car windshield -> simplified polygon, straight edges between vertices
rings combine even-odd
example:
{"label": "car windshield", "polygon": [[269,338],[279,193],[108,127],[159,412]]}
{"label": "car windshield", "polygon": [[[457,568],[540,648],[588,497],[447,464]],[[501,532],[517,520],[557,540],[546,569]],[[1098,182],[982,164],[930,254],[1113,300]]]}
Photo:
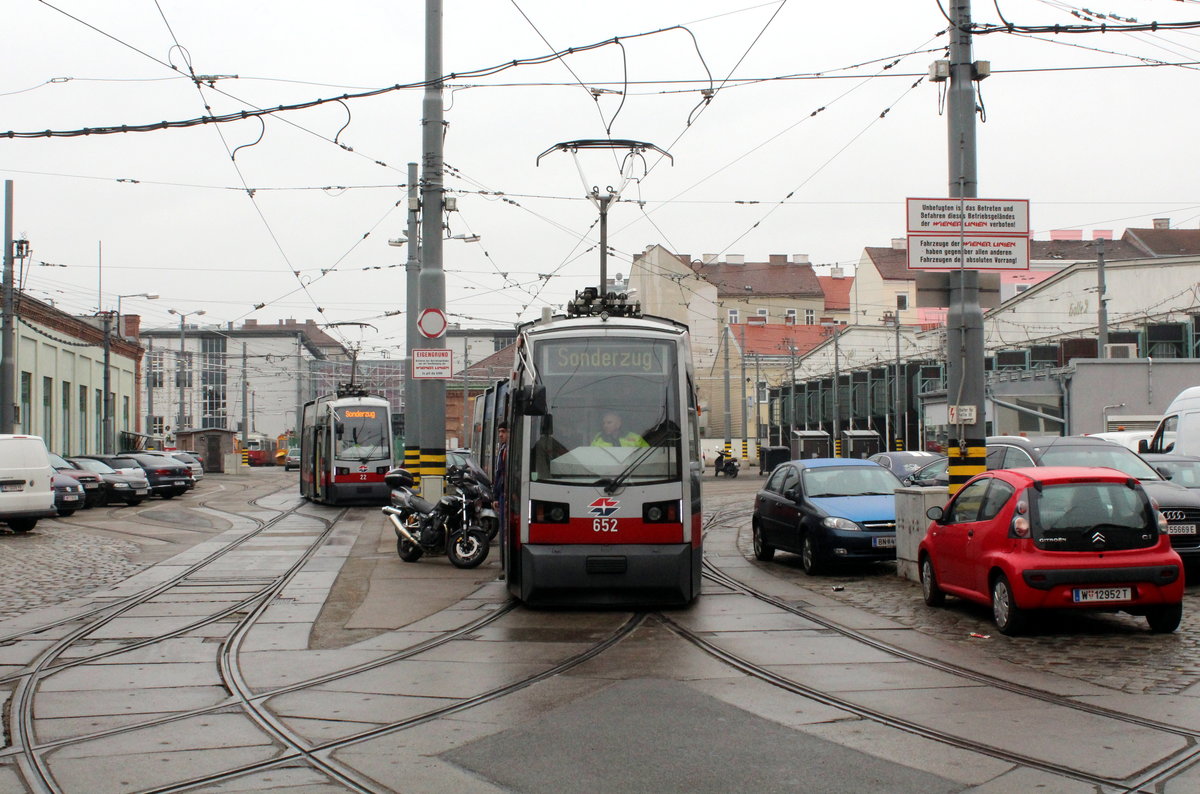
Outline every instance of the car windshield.
{"label": "car windshield", "polygon": [[57,469],[71,469],[75,468],[74,466],[61,456],[55,453],[49,453],[49,458],[52,466]]}
{"label": "car windshield", "polygon": [[918,479],[923,481],[933,479],[945,473],[948,468],[948,459],[945,458],[926,465],[911,475],[914,479]]}
{"label": "car windshield", "polygon": [[84,468],[96,473],[105,474],[111,474],[115,473],[114,469],[103,462],[91,459],[73,459],[73,462]]}
{"label": "car windshield", "polygon": [[649,339],[572,338],[545,341],[538,348],[536,364],[546,390],[548,414],[533,419],[533,431],[530,435],[531,478],[539,482],[584,482],[610,485],[615,482],[649,483],[679,478],[683,451],[679,391],[679,364],[673,343]]}
{"label": "car windshield", "polygon": [[810,498],[820,498],[877,495],[892,495],[901,484],[897,477],[888,470],[878,466],[831,466],[825,467],[804,469],[802,473],[805,495]]}
{"label": "car windshield", "polygon": [[1054,445],[1042,451],[1039,458],[1039,464],[1043,466],[1092,466],[1113,468],[1139,480],[1162,480],[1152,467],[1132,451],[1114,444],[1094,445]]}
{"label": "car windshield", "polygon": [[118,457],[109,459],[108,464],[115,469],[118,468],[140,468],[138,463],[139,462],[133,459],[125,457]]}
{"label": "car windshield", "polygon": [[1200,461],[1193,461],[1181,460],[1177,461],[1155,460],[1152,465],[1156,468],[1166,471],[1170,476],[1171,481],[1189,488],[1200,488]]}

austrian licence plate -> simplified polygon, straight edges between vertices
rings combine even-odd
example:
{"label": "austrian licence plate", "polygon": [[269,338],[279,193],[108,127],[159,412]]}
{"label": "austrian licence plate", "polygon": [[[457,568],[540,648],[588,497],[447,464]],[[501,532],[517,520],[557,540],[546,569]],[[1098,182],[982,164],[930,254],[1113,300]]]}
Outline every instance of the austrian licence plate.
{"label": "austrian licence plate", "polygon": [[147,487],[134,490],[136,495],[147,495],[149,491]]}
{"label": "austrian licence plate", "polygon": [[23,490],[23,486],[20,484],[6,484],[0,487],[0,491],[7,492],[18,492]]}
{"label": "austrian licence plate", "polygon": [[878,548],[894,548],[896,545],[896,541],[894,536],[882,536],[880,537],[876,537],[872,539],[872,546]]}
{"label": "austrian licence plate", "polygon": [[1132,599],[1132,587],[1112,587],[1110,588],[1074,588],[1073,593],[1073,602],[1078,603],[1105,602],[1127,601]]}
{"label": "austrian licence plate", "polygon": [[62,498],[64,502],[76,502],[80,499],[79,495],[75,494],[66,494]]}
{"label": "austrian licence plate", "polygon": [[1193,535],[1197,533],[1197,526],[1194,524],[1180,524],[1176,525],[1168,525],[1167,530],[1167,535]]}

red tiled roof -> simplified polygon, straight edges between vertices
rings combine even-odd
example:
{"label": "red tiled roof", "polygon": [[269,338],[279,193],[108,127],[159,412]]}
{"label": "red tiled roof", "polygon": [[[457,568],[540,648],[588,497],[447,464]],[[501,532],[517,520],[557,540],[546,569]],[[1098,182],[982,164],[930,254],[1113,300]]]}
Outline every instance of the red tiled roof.
{"label": "red tiled roof", "polygon": [[823,297],[823,292],[811,265],[782,263],[747,263],[738,265],[723,263],[693,264],[695,271],[718,288],[718,296],[779,295]]}
{"label": "red tiled roof", "polygon": [[466,373],[469,377],[502,379],[508,377],[514,368],[516,356],[516,346],[515,342],[479,361],[473,363],[467,368]]}
{"label": "red tiled roof", "polygon": [[835,278],[830,276],[817,276],[818,281],[825,295],[825,309],[831,311],[849,311],[849,297],[854,278],[850,277]]}
{"label": "red tiled roof", "polygon": [[746,355],[774,356],[791,356],[790,347],[794,345],[796,355],[801,356],[828,339],[828,330],[821,325],[799,325],[777,324],[754,325],[748,324],[733,324],[729,326],[734,339],[738,345],[744,345]]}

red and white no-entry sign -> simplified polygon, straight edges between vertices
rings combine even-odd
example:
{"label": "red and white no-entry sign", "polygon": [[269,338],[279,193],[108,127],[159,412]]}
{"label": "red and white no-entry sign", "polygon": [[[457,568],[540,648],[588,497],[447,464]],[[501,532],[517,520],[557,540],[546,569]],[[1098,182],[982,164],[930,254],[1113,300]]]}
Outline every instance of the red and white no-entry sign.
{"label": "red and white no-entry sign", "polygon": [[417,321],[417,328],[420,334],[426,338],[434,339],[442,337],[446,332],[448,324],[445,314],[440,309],[430,308],[422,310]]}

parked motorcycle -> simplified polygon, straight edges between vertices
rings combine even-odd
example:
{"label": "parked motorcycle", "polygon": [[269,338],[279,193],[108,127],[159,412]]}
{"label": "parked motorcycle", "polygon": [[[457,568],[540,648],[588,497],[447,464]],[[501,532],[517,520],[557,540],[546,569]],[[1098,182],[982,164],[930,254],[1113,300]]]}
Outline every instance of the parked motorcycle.
{"label": "parked motorcycle", "polygon": [[[489,550],[489,537],[486,529],[480,524],[476,504],[482,497],[480,485],[462,467],[453,467],[447,471],[446,483],[451,487],[436,503],[424,499],[412,492],[413,480],[412,474],[403,468],[390,470],[385,476],[385,481],[391,489],[391,504],[381,509],[392,523],[396,534],[398,555],[406,562],[417,562],[423,555],[445,553],[454,567],[473,568],[485,561]],[[494,522],[495,514],[492,510],[491,515]]]}
{"label": "parked motorcycle", "polygon": [[715,471],[713,476],[718,476],[724,474],[730,478],[736,478],[740,469],[740,462],[736,457],[730,456],[726,457],[724,452],[719,452],[714,464]]}

